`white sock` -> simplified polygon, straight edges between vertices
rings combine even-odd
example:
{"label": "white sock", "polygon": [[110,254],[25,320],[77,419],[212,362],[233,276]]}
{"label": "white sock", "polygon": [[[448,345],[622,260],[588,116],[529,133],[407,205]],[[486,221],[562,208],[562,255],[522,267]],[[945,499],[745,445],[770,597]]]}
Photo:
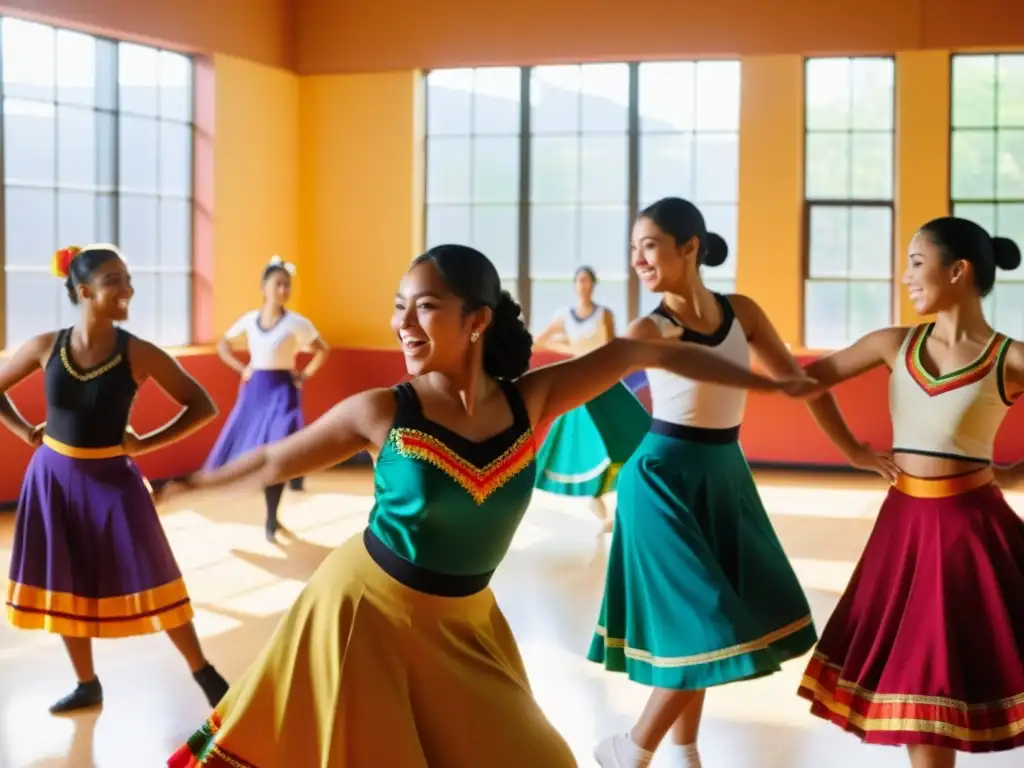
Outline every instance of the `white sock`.
{"label": "white sock", "polygon": [[667,764],[673,768],[702,768],[701,762],[696,743],[686,745],[674,744],[667,745],[665,749],[666,755],[671,761]]}
{"label": "white sock", "polygon": [[644,749],[634,743],[628,732],[613,737],[612,745],[616,760],[626,766],[648,766],[653,757],[653,752]]}

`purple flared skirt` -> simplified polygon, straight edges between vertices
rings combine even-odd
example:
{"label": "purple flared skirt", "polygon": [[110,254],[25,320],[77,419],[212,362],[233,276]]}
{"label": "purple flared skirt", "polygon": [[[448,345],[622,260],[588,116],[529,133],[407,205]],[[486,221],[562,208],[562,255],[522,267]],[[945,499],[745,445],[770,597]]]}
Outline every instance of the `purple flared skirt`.
{"label": "purple flared skirt", "polygon": [[282,440],[302,428],[303,424],[300,393],[293,381],[291,372],[286,370],[255,370],[247,382],[242,385],[239,396],[204,466],[205,469],[215,469],[258,447]]}
{"label": "purple flared skirt", "polygon": [[159,519],[149,490],[134,461],[126,456],[80,458],[90,452],[50,441],[37,449],[27,469],[18,504],[6,601],[8,621],[17,628],[45,630],[69,637],[125,637],[169,630],[192,621],[193,609],[179,569]]}

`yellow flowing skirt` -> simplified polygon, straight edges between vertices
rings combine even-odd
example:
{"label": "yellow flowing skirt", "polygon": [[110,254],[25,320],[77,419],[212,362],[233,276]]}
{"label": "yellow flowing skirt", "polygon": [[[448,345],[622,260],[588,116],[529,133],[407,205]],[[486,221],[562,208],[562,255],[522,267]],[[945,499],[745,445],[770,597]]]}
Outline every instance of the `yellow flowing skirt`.
{"label": "yellow flowing skirt", "polygon": [[566,768],[578,765],[565,742],[547,720],[532,695],[520,654],[506,621],[489,589],[465,598],[438,597],[418,592],[392,579],[369,556],[360,533],[326,557],[259,657],[233,687],[204,726],[167,763],[174,768],[333,768],[383,766],[398,768]]}

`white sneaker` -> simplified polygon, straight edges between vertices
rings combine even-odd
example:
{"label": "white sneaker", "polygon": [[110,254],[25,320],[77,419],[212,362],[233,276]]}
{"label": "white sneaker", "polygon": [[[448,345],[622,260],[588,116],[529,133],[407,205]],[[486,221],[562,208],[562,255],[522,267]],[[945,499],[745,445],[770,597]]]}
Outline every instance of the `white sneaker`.
{"label": "white sneaker", "polygon": [[601,768],[643,768],[649,765],[653,755],[637,746],[631,739],[628,734],[616,734],[606,738],[597,745],[594,751],[594,757]]}

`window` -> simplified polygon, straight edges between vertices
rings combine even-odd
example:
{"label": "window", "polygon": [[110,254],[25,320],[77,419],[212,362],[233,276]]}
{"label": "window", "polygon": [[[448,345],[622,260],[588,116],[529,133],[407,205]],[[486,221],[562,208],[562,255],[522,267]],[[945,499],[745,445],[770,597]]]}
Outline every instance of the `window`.
{"label": "window", "polygon": [[[951,209],[955,215],[973,220],[992,234],[1008,237],[1024,248],[1024,55],[955,55],[952,59]],[[1004,272],[999,270],[995,289],[985,301],[986,316],[996,329],[1015,338],[1024,338],[1024,275],[1020,271]]]}
{"label": "window", "polygon": [[[579,265],[591,266],[600,277],[595,300],[613,310],[620,330],[639,310],[650,311],[657,297],[643,297],[629,266],[629,232],[638,207],[668,195],[687,197],[703,208],[709,228],[721,234],[736,250],[740,63],[725,61],[662,64],[609,63],[527,68],[488,68],[433,71],[427,75],[426,246],[456,241],[476,246],[495,261],[506,287],[520,298],[533,331],[543,330],[557,309],[573,301],[572,278]],[[733,290],[736,264],[734,252],[723,267],[705,269],[704,276],[712,290]]]}
{"label": "window", "polygon": [[76,314],[62,286],[48,272],[51,252],[64,245],[111,241],[120,245],[131,268],[136,292],[129,329],[162,345],[186,344],[191,340],[192,200],[192,62],[181,55],[5,17],[0,20],[0,50],[2,54],[4,198],[6,219],[4,255],[6,332],[5,347],[17,346],[35,334],[73,323]]}
{"label": "window", "polygon": [[[700,61],[696,62],[648,63],[639,65],[639,204],[641,209],[663,197],[678,196],[694,201],[704,214],[708,229],[722,236],[730,247],[729,257],[723,266],[703,268],[703,279],[710,289],[725,293],[735,291],[738,200],[740,92],[740,63],[733,61]],[[660,296],[642,291],[640,305],[642,314],[651,311],[660,302]]]}
{"label": "window", "polygon": [[427,142],[426,247],[446,243],[460,243],[476,247],[491,258],[498,270],[505,288],[516,296],[519,271],[520,155],[522,71],[518,68],[482,68],[434,71],[427,76]]}
{"label": "window", "polygon": [[891,324],[893,313],[893,247],[894,61],[890,58],[830,58],[807,60],[805,74],[805,251],[804,343],[807,347],[828,349],[845,346],[867,332]]}

